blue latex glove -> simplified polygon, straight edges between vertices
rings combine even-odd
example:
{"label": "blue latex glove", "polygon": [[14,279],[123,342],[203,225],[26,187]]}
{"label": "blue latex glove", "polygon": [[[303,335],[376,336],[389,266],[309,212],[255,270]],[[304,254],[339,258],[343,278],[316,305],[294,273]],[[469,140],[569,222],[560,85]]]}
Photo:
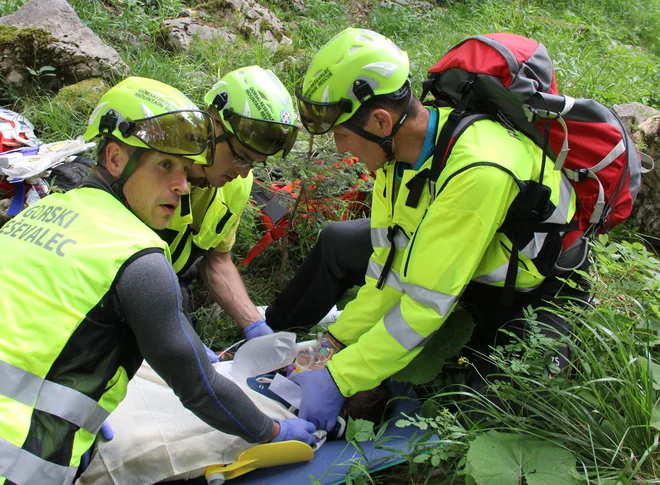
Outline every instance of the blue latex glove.
{"label": "blue latex glove", "polygon": [[275,333],[266,323],[263,319],[261,319],[251,324],[244,329],[244,334],[247,340],[257,337]]}
{"label": "blue latex glove", "polygon": [[[105,421],[101,426],[99,433],[106,441],[111,441],[114,437],[114,433],[110,425]],[[81,458],[81,462],[79,467],[81,473],[85,471],[91,462],[91,458],[93,445],[89,450],[84,453]]]}
{"label": "blue latex glove", "polygon": [[211,363],[215,363],[219,362],[219,358],[217,354],[208,347],[204,345],[205,350],[208,358]]}
{"label": "blue latex glove", "polygon": [[329,432],[333,429],[345,399],[339,390],[327,368],[318,370],[301,372],[294,375],[289,379],[301,387],[301,406],[298,414],[299,418],[310,421],[319,429],[323,429]]}
{"label": "blue latex glove", "polygon": [[312,434],[316,431],[316,427],[311,423],[299,418],[291,418],[283,420],[273,420],[280,424],[280,431],[276,437],[271,442],[277,442],[293,440],[301,441],[311,446],[320,439]]}

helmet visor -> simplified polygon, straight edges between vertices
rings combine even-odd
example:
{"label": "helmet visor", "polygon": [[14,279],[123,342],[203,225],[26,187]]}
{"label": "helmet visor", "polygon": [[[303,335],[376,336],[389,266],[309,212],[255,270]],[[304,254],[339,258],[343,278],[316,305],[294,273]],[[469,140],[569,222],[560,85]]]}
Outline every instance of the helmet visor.
{"label": "helmet visor", "polygon": [[201,155],[206,151],[206,160],[208,165],[213,164],[215,143],[213,120],[208,113],[197,110],[178,110],[151,117],[127,122],[126,130],[120,125],[120,130],[125,137],[134,136],[150,148],[162,153],[187,157]]}
{"label": "helmet visor", "polygon": [[302,122],[306,130],[312,134],[323,134],[329,132],[342,114],[352,112],[352,102],[346,98],[341,99],[336,102],[326,103],[313,101],[304,97],[300,85],[296,90],[295,94],[298,102],[298,107]]}
{"label": "helmet visor", "polygon": [[281,151],[284,158],[290,151],[296,140],[299,130],[297,126],[272,121],[245,117],[237,113],[230,109],[225,109],[224,116],[229,123],[235,136],[241,144],[253,152],[268,156],[274,155]]}

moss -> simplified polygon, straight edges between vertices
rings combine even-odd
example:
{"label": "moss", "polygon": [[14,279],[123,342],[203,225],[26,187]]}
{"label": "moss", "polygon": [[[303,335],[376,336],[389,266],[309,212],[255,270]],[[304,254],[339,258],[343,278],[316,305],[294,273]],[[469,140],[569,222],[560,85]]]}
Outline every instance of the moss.
{"label": "moss", "polygon": [[14,26],[0,26],[0,46],[3,47],[17,46],[19,48],[24,48],[28,46],[36,48],[37,47],[44,47],[49,44],[52,40],[51,34],[47,31],[43,29],[29,27],[27,28],[20,29]]}
{"label": "moss", "polygon": [[234,8],[233,4],[227,0],[211,0],[200,4],[198,8],[212,14],[223,14],[228,10],[233,10]]}
{"label": "moss", "polygon": [[110,87],[107,82],[99,78],[93,78],[84,80],[75,84],[63,87],[52,100],[58,108],[81,113],[86,115],[97,105],[100,99]]}

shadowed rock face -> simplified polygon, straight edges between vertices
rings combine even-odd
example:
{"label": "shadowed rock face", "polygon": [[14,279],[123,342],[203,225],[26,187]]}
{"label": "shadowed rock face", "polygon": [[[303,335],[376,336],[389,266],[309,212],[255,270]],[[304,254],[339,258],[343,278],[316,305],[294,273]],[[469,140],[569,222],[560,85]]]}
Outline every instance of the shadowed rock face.
{"label": "shadowed rock face", "polygon": [[[65,0],[32,0],[14,13],[0,18],[0,75],[4,76],[10,84],[19,89],[27,82],[36,81],[43,86],[52,89],[93,77],[115,78],[125,76],[128,72],[128,67],[115,50],[105,44],[87,27],[83,25],[75,12]],[[53,66],[55,71],[38,71],[45,66]],[[37,75],[29,72],[28,68],[32,69]]]}

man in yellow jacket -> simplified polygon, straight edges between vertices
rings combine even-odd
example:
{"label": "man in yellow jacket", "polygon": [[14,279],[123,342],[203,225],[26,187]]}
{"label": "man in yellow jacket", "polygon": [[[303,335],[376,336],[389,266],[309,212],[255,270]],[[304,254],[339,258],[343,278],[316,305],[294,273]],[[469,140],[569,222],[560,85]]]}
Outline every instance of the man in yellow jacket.
{"label": "man in yellow jacket", "polygon": [[[488,119],[474,122],[458,137],[431,194],[432,186],[425,183],[415,204],[411,196],[417,175],[430,168],[438,136],[452,109],[425,107],[411,94],[408,55],[385,37],[369,30],[349,28],[337,35],[316,54],[296,94],[303,126],[314,135],[332,131],[339,153],[349,151],[377,173],[370,223],[365,220],[330,225],[293,281],[265,314],[272,328],[314,324],[350,285],[364,283],[355,300],[349,303],[338,320],[327,329],[340,349],[324,370],[302,373],[294,378],[302,387],[301,416],[321,428],[330,429],[345,397],[372,388],[410,363],[449,316],[459,300],[476,306],[486,317],[474,331],[482,341],[492,345],[501,326],[521,313],[522,308],[553,299],[561,285],[556,276],[548,276],[561,250],[561,241],[535,233],[528,244],[520,247],[511,308],[501,304],[513,243],[499,230],[520,190],[515,180],[540,180],[542,150],[522,134]],[[572,185],[548,163],[541,180],[551,193],[548,223],[565,224],[572,220],[576,207]],[[567,332],[567,322],[545,315],[547,323],[561,333]],[[556,362],[562,366],[564,356],[557,355]]]}
{"label": "man in yellow jacket", "polygon": [[[188,305],[188,286],[200,272],[207,289],[214,300],[240,325],[248,339],[272,332],[250,299],[240,276],[230,256],[243,210],[248,201],[253,183],[252,169],[255,163],[263,163],[270,156],[286,156],[294,145],[298,133],[291,96],[273,72],[257,66],[247,66],[228,73],[205,95],[205,102],[214,122],[216,138],[215,160],[211,166],[194,165],[189,172],[191,193],[182,197],[182,203],[165,230],[159,232],[170,248],[174,268],[177,272],[184,297],[184,306]],[[211,360],[217,360],[217,356],[208,350]]]}
{"label": "man in yellow jacket", "polygon": [[188,190],[187,174],[193,163],[208,164],[213,158],[213,120],[176,89],[151,79],[128,78],[106,92],[91,116],[85,139],[100,138],[98,165],[79,189],[49,196],[27,208],[0,229],[0,395],[0,485],[67,485],[72,482],[85,451],[89,449],[106,418],[124,398],[128,384],[144,359],[165,380],[186,407],[211,426],[254,443],[295,439],[313,444],[315,427],[302,419],[273,420],[257,409],[239,387],[216,372],[206,357],[204,347],[183,314],[181,295],[166,243],[153,231],[165,228]]}

